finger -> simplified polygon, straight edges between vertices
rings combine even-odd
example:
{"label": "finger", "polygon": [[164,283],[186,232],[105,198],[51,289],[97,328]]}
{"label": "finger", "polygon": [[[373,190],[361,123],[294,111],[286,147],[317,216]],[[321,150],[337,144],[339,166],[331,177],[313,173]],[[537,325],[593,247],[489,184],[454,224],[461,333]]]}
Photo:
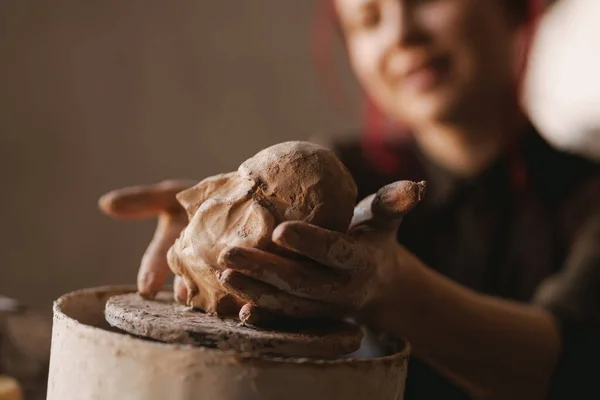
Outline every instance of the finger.
{"label": "finger", "polygon": [[176,211],[183,210],[175,195],[194,184],[194,181],[180,180],[168,180],[156,184],[133,186],[111,191],[102,196],[99,200],[99,208],[106,214],[112,217],[121,219],[134,218],[145,218],[155,216],[162,212],[171,210]]}
{"label": "finger", "polygon": [[336,315],[332,307],[326,304],[317,301],[300,298],[280,291],[274,287],[264,283],[257,281],[231,269],[227,269],[221,274],[220,279],[221,284],[231,293],[243,301],[266,310],[275,314],[295,318],[311,318],[332,317]]}
{"label": "finger", "polygon": [[[182,276],[183,283],[186,288],[187,297],[185,301],[185,305],[192,307],[199,308],[196,297],[200,294],[199,288],[196,284],[190,277],[186,275],[187,276]],[[201,298],[197,300],[202,300]]]}
{"label": "finger", "polygon": [[275,322],[277,318],[269,311],[253,305],[249,303],[247,303],[240,309],[239,314],[239,318],[242,323],[249,325],[260,327],[267,327],[272,326]]}
{"label": "finger", "polygon": [[157,226],[152,240],[142,258],[137,281],[139,293],[144,297],[153,299],[157,292],[161,290],[170,271],[167,261],[167,253],[185,226],[185,220],[179,217],[174,217],[168,214],[164,213],[159,216]]}
{"label": "finger", "polygon": [[399,181],[385,186],[379,190],[373,200],[372,207],[372,211],[375,217],[384,220],[401,218],[418,204],[422,200],[425,195],[426,187],[426,182]]}
{"label": "finger", "polygon": [[239,247],[234,247],[223,250],[219,258],[219,265],[238,271],[245,275],[270,285],[284,292],[300,297],[324,301],[339,297],[338,293],[340,284],[349,278],[341,276],[330,269],[324,268],[311,262],[288,259],[259,249]]}
{"label": "finger", "polygon": [[[305,330],[312,325],[316,328],[321,327],[323,323],[328,324],[322,318],[297,318],[274,314],[275,313],[248,303],[239,310],[239,319],[244,324],[253,326],[262,329],[266,329],[278,331],[298,331]],[[334,316],[339,318],[342,314]],[[329,323],[331,320],[329,316]]]}
{"label": "finger", "polygon": [[355,214],[348,232],[356,231],[359,227],[367,227],[380,230],[396,230],[403,217],[410,211],[423,199],[426,189],[426,182],[398,181],[383,187],[375,194],[369,196],[360,202],[355,209]]}
{"label": "finger", "polygon": [[174,296],[177,303],[182,304],[186,304],[186,303],[188,296],[187,288],[185,283],[182,277],[178,276],[175,276],[174,281]]}
{"label": "finger", "polygon": [[334,231],[330,231],[313,225],[298,221],[291,221],[280,224],[274,231],[272,237],[273,242],[283,247],[305,256],[321,264],[341,270],[367,267],[367,259],[364,255],[360,247],[355,245],[351,237]]}

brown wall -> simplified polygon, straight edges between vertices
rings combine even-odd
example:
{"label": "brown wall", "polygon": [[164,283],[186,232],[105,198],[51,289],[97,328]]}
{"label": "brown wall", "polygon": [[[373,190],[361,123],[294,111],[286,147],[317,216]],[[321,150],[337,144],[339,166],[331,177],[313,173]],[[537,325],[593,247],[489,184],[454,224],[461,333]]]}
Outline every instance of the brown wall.
{"label": "brown wall", "polygon": [[[306,138],[317,131],[356,126],[354,113],[336,111],[324,94],[313,71],[310,50],[310,27],[315,1],[260,0],[256,1],[147,1],[9,0],[0,2],[0,178],[3,184],[0,199],[1,220],[0,233],[0,293],[21,298],[47,310],[54,297],[73,289],[104,284],[134,282],[138,261],[151,235],[154,222],[114,222],[96,210],[96,197],[113,187],[174,177],[200,178],[231,169],[260,148],[282,140]],[[343,67],[341,79],[355,92],[347,70]]]}

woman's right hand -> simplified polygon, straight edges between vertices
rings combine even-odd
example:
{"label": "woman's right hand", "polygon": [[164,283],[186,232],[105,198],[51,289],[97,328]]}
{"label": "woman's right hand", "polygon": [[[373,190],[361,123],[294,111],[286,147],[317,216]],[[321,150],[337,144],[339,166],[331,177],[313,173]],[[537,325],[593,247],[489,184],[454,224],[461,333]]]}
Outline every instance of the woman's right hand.
{"label": "woman's right hand", "polygon": [[[176,198],[176,194],[196,184],[198,182],[186,180],[168,180],[156,184],[133,186],[114,190],[103,195],[99,200],[99,207],[105,214],[116,219],[138,219],[154,217],[158,219],[157,226],[153,238],[143,256],[139,270],[137,280],[138,291],[143,297],[151,299],[161,290],[170,271],[167,261],[167,253],[188,222],[188,215]],[[181,279],[176,276],[174,283],[176,299],[184,301],[187,297],[187,290]]]}

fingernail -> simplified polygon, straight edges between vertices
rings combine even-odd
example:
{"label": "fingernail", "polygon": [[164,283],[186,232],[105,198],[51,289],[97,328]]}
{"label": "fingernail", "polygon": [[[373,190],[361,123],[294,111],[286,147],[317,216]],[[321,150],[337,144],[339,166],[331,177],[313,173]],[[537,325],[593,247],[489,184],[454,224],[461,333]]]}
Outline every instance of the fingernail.
{"label": "fingernail", "polygon": [[138,294],[143,298],[147,300],[153,300],[156,296],[157,293],[152,291],[147,290],[142,290],[138,288]]}
{"label": "fingernail", "polygon": [[185,283],[181,277],[176,277],[174,281],[174,296],[176,301],[180,304],[185,304],[187,297],[187,293],[188,291],[186,286]]}
{"label": "fingernail", "polygon": [[218,273],[218,279],[220,283],[225,284],[229,284],[231,283],[232,275],[236,272],[233,270],[228,268]]}
{"label": "fingernail", "polygon": [[398,195],[398,191],[388,187],[383,187],[385,188],[382,188],[375,200],[379,199],[380,202],[384,205],[391,205],[396,203],[399,196]]}
{"label": "fingernail", "polygon": [[297,243],[300,235],[299,234],[296,225],[287,223],[281,225],[274,231],[273,240],[282,244],[290,244]]}
{"label": "fingernail", "polygon": [[188,296],[187,290],[176,290],[174,294],[175,301],[179,304],[186,304]]}
{"label": "fingernail", "polygon": [[152,299],[155,297],[158,290],[155,289],[155,274],[150,272],[151,273],[146,273],[142,275],[138,278],[138,291],[143,298],[148,299]]}
{"label": "fingernail", "polygon": [[228,264],[231,257],[231,255],[233,248],[226,248],[222,250],[217,258],[217,263],[222,266]]}
{"label": "fingernail", "polygon": [[234,247],[235,248],[230,248],[226,253],[226,259],[228,262],[235,263],[242,263],[246,260],[243,254],[243,253],[244,252],[239,249]]}
{"label": "fingernail", "polygon": [[248,261],[244,256],[242,251],[235,247],[233,248],[229,248],[223,251],[219,257],[218,261],[221,266],[225,268],[230,268],[234,269],[243,270],[248,269]]}
{"label": "fingernail", "polygon": [[274,318],[272,314],[266,310],[260,308],[253,305],[247,302],[239,311],[239,318],[242,323],[258,327],[262,327],[266,328],[270,326]]}
{"label": "fingernail", "polygon": [[241,322],[244,323],[252,325],[256,322],[255,313],[253,313],[253,307],[250,303],[246,303],[240,310],[238,315]]}
{"label": "fingernail", "polygon": [[393,197],[398,204],[398,209],[404,212],[407,212],[419,203],[423,198],[425,194],[426,187],[426,183],[423,181],[418,183],[410,181],[407,181],[405,186],[400,187],[399,190],[395,192]]}

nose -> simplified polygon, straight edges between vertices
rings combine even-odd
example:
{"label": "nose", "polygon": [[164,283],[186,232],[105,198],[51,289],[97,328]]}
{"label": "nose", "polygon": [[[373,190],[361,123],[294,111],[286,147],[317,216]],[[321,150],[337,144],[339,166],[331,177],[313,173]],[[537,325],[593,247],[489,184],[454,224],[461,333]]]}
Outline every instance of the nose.
{"label": "nose", "polygon": [[395,42],[398,47],[410,47],[423,41],[424,37],[422,27],[421,27],[417,17],[416,9],[418,1],[412,0],[398,0],[396,1],[388,2],[390,8],[387,13],[394,21]]}

